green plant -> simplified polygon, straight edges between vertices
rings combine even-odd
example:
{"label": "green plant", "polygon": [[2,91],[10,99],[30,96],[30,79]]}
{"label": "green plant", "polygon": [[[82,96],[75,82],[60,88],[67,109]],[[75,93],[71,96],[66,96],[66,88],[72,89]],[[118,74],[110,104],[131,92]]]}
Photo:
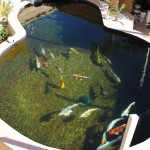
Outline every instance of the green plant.
{"label": "green plant", "polygon": [[8,35],[8,30],[7,32],[6,27],[5,29],[1,23],[0,25],[0,42],[1,42],[7,39]]}
{"label": "green plant", "polygon": [[12,8],[11,2],[6,3],[5,1],[4,1],[0,3],[0,17],[7,17]]}
{"label": "green plant", "polygon": [[119,0],[114,0],[110,2],[110,14],[113,15],[115,14],[116,15],[115,20],[118,21],[120,11],[121,12],[124,8],[125,10],[126,5],[124,4],[123,3],[120,7],[119,4]]}

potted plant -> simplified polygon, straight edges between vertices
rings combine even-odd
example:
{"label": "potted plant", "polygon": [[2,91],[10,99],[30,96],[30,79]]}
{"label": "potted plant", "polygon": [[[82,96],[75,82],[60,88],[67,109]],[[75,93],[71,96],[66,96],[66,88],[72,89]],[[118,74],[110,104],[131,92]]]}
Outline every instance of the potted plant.
{"label": "potted plant", "polygon": [[6,28],[7,26],[7,21],[8,15],[12,8],[12,3],[10,1],[6,2],[7,1],[2,1],[0,4],[0,43],[1,43],[7,39],[8,37],[8,32]]}
{"label": "potted plant", "polygon": [[1,23],[0,25],[0,43],[1,43],[7,39],[8,37],[8,30],[7,32],[6,27],[5,29]]}
{"label": "potted plant", "polygon": [[124,9],[125,9],[125,6],[127,5],[123,4],[120,6],[119,5],[119,0],[111,0],[110,3],[110,14],[115,16],[115,21],[118,21],[120,12]]}
{"label": "potted plant", "polygon": [[8,3],[4,1],[0,3],[0,17],[2,22],[6,22],[7,20],[8,15],[12,8],[12,6],[11,2],[8,2]]}

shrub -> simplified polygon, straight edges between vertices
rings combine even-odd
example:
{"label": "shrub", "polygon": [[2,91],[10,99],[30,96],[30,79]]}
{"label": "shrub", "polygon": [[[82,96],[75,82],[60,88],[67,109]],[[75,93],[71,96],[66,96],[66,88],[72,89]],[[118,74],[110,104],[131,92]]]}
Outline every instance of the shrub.
{"label": "shrub", "polygon": [[1,42],[7,39],[8,35],[8,30],[7,32],[6,27],[5,29],[1,23],[0,25],[0,42]]}

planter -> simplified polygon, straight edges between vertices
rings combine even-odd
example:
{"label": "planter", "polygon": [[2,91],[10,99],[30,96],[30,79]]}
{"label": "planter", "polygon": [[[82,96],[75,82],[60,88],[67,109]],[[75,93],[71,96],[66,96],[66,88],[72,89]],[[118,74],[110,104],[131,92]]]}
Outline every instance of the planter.
{"label": "planter", "polygon": [[119,5],[125,4],[126,5],[125,10],[130,13],[133,11],[134,4],[135,0],[120,0],[119,3]]}
{"label": "planter", "polygon": [[7,40],[2,40],[1,39],[0,44],[4,42],[5,41]]}

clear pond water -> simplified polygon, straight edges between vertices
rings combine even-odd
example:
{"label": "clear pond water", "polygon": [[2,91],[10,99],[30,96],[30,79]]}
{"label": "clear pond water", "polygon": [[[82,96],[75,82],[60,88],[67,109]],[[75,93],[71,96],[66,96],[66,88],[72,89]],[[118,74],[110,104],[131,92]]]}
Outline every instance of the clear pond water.
{"label": "clear pond water", "polygon": [[[94,24],[85,20],[57,11],[37,19],[24,26],[27,32],[27,38],[15,46],[0,58],[0,76],[1,80],[0,89],[0,110],[1,118],[14,128],[31,139],[46,145],[65,150],[93,150],[97,148],[101,142],[103,134],[107,128],[108,124],[113,120],[121,117],[122,112],[130,103],[135,102],[135,104],[131,109],[130,113],[135,113],[140,114],[148,110],[150,105],[149,99],[150,77],[149,79],[150,70],[148,61],[146,69],[146,76],[144,77],[143,86],[139,88],[147,53],[146,45],[144,45],[134,39],[126,37],[105,31],[102,26]],[[107,134],[107,141],[115,140],[118,136]],[[88,117],[81,117],[82,114],[90,109],[95,109],[85,115]],[[127,121],[127,117],[122,121],[118,122],[117,126],[121,125]],[[69,106],[73,106],[65,113],[60,113]],[[37,57],[40,64],[40,68],[37,67],[36,62]],[[121,80],[121,84],[117,79],[115,75]]]}

